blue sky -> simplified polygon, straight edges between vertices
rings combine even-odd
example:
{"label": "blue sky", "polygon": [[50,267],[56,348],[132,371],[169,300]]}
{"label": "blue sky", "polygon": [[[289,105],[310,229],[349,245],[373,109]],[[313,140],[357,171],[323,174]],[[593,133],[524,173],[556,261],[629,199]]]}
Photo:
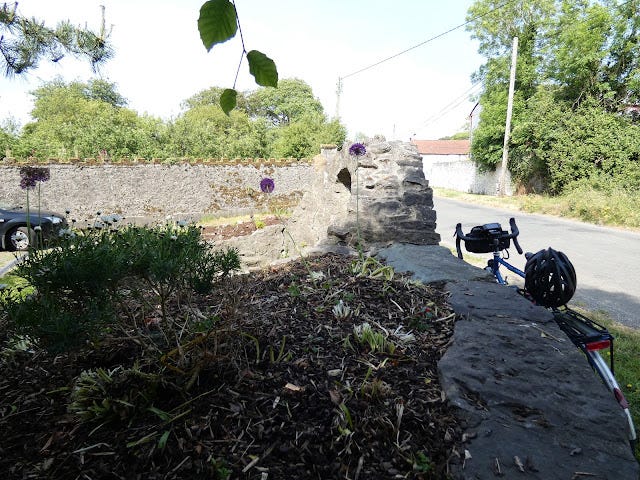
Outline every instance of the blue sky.
{"label": "blue sky", "polygon": [[[462,27],[382,64],[352,76],[348,75],[443,33],[463,23],[472,0],[398,0],[394,2],[374,0],[235,0],[247,49],[258,49],[276,61],[280,78],[300,78],[310,85],[330,117],[336,114],[336,86],[339,77],[344,77],[339,112],[351,139],[361,133],[366,135],[383,134],[389,139],[407,140],[412,136],[422,139],[437,138],[454,133],[462,128],[473,105],[466,97],[472,89],[470,76],[485,61],[477,53],[477,45]],[[101,70],[102,77],[117,84],[118,91],[129,100],[129,108],[167,119],[180,114],[180,103],[190,96],[211,86],[231,87],[242,50],[238,37],[207,52],[199,39],[196,25],[199,9],[204,0],[60,0],[20,0],[20,12],[45,20],[49,25],[63,19],[94,28],[99,26],[101,5],[106,6],[106,25],[111,26],[116,55]],[[56,64],[45,64],[26,76],[0,80],[0,120],[12,115],[22,123],[28,121],[33,99],[27,92],[60,74],[65,80],[89,80],[93,74],[86,64],[68,58]],[[236,87],[240,90],[257,88],[244,62]]]}

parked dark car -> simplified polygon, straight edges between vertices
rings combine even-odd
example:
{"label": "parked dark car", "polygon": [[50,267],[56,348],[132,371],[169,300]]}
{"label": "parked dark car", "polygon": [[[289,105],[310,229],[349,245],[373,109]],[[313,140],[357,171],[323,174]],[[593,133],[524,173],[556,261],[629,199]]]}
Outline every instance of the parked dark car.
{"label": "parked dark car", "polygon": [[54,212],[46,211],[31,211],[29,215],[29,222],[27,222],[27,212],[23,209],[14,208],[4,209],[0,208],[0,247],[5,250],[14,251],[19,251],[26,250],[31,246],[42,246],[47,244],[52,238],[56,238],[62,229],[66,229],[68,225],[64,216]]}

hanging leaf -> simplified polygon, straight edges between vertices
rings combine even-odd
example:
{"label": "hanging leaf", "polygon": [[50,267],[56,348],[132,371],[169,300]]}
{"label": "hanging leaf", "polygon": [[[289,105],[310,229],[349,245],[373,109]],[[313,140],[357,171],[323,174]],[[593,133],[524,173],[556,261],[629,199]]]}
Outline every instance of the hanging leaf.
{"label": "hanging leaf", "polygon": [[236,90],[232,89],[225,89],[220,97],[220,105],[225,114],[229,116],[229,112],[235,108],[237,104],[237,94]]}
{"label": "hanging leaf", "polygon": [[208,52],[216,44],[223,43],[235,36],[238,27],[235,6],[228,0],[209,0],[202,5],[200,9],[200,15],[198,19],[198,27],[201,39]]}
{"label": "hanging leaf", "polygon": [[247,53],[247,59],[249,64],[250,72],[254,77],[257,84],[263,86],[277,87],[278,79],[278,74],[276,66],[273,60],[272,60],[264,54],[256,50],[253,50]]}

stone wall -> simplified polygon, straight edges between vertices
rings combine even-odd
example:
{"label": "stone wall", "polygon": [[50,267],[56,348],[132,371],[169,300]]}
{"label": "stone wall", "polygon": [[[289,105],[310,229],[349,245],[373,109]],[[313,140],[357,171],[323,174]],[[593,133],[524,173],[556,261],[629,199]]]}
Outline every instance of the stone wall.
{"label": "stone wall", "polygon": [[326,148],[313,159],[312,180],[300,203],[286,223],[257,231],[247,237],[239,237],[223,243],[239,249],[245,265],[250,269],[262,267],[280,258],[286,258],[298,255],[308,249],[324,249],[338,246],[353,247],[359,242],[365,249],[396,242],[423,245],[437,245],[441,237],[435,232],[436,213],[433,209],[432,191],[422,171],[422,162],[415,146],[405,142],[391,142],[370,140],[366,144],[367,154],[361,158],[348,155],[348,145],[340,151],[334,148]]}
{"label": "stone wall", "polygon": [[[125,217],[163,218],[167,217],[191,219],[207,214],[221,215],[236,215],[278,207],[289,207],[297,204],[310,183],[310,164],[306,162],[295,162],[288,165],[278,166],[270,164],[229,165],[179,164],[152,164],[132,165],[110,164],[85,166],[80,164],[57,164],[47,165],[51,173],[51,180],[41,184],[41,208],[60,212],[71,211],[71,216],[79,220],[91,217],[99,211],[105,214],[117,213]],[[0,165],[0,206],[25,206],[26,193],[20,189],[19,164]],[[266,195],[260,192],[259,183],[264,176],[273,178],[277,188],[269,198],[269,208]],[[35,201],[32,192],[31,203]]]}

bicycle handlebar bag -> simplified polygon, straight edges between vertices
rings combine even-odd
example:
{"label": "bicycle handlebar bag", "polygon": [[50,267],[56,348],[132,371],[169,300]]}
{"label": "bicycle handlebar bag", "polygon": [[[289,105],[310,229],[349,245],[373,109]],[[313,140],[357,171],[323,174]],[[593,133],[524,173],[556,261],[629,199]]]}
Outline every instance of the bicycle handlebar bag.
{"label": "bicycle handlebar bag", "polygon": [[490,253],[494,251],[494,239],[498,239],[498,246],[499,250],[503,250],[509,248],[510,244],[509,233],[501,228],[501,225],[497,223],[492,223],[473,227],[467,236],[473,238],[470,240],[465,240],[465,247],[468,252],[475,253]]}

